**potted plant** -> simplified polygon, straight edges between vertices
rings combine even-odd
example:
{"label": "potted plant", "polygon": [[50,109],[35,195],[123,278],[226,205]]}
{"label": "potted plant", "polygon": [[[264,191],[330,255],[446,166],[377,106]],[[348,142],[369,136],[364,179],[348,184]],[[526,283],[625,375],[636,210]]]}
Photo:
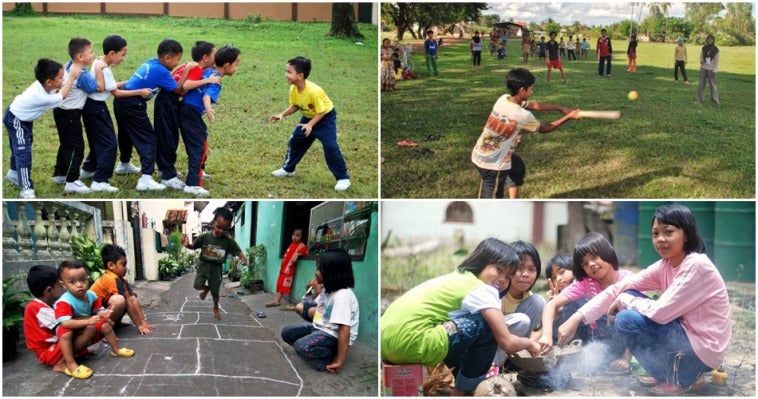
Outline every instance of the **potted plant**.
{"label": "potted plant", "polygon": [[176,273],[178,269],[178,264],[169,256],[163,258],[159,260],[158,264],[159,272],[159,276],[162,281],[169,281],[176,276]]}
{"label": "potted plant", "polygon": [[3,306],[3,362],[14,360],[18,354],[18,341],[20,336],[19,323],[23,320],[25,304],[32,299],[30,294],[27,289],[20,288],[18,283],[26,278],[23,272],[3,279]]}
{"label": "potted plant", "polygon": [[248,248],[246,251],[248,266],[244,270],[243,274],[240,281],[242,286],[249,289],[253,292],[263,291],[263,286],[262,273],[265,269],[266,264],[267,252],[265,245],[261,244]]}
{"label": "potted plant", "polygon": [[90,278],[90,284],[95,282],[105,271],[105,266],[102,261],[101,250],[104,244],[98,244],[92,239],[86,236],[72,236],[70,243],[74,257],[83,263]]}

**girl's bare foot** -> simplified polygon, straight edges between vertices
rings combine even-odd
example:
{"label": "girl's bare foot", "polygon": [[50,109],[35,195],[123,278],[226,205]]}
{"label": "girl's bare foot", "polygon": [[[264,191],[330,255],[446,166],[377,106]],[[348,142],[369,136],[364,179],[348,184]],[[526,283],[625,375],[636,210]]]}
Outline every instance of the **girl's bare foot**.
{"label": "girl's bare foot", "polygon": [[206,289],[199,294],[199,298],[202,300],[205,300],[206,297],[209,291],[210,290]]}
{"label": "girl's bare foot", "polygon": [[213,309],[214,317],[216,320],[220,320],[221,317],[219,309]]}

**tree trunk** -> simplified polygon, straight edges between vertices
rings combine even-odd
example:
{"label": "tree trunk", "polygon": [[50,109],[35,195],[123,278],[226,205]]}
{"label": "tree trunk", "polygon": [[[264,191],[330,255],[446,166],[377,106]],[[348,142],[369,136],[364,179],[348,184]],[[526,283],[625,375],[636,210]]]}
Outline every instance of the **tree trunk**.
{"label": "tree trunk", "polygon": [[361,39],[365,37],[359,32],[354,15],[354,7],[352,3],[333,3],[332,8],[332,18],[330,34],[331,36],[340,37],[357,38]]}

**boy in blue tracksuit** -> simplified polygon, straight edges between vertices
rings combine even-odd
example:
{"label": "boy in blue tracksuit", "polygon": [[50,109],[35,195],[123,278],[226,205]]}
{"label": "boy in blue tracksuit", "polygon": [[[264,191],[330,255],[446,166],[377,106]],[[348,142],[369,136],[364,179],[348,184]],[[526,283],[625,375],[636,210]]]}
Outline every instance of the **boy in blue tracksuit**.
{"label": "boy in blue tracksuit", "polygon": [[[207,145],[208,129],[202,118],[203,113],[207,115],[209,122],[214,123],[215,115],[212,105],[217,102],[221,89],[221,83],[210,83],[191,90],[186,93],[180,106],[180,122],[182,138],[184,142],[188,158],[188,171],[184,189],[184,193],[202,196],[210,195],[209,191],[202,187],[202,167],[207,156]],[[224,46],[215,53],[215,67],[203,71],[202,79],[208,79],[213,76],[230,76],[235,73],[240,62],[240,50],[230,46]]]}
{"label": "boy in blue tracksuit", "polygon": [[[147,114],[147,99],[140,97],[114,98],[114,109],[119,133],[128,133],[140,157],[142,175],[136,186],[137,191],[156,190],[164,190],[166,186],[153,180],[152,174],[155,170],[157,151],[157,137]],[[165,39],[158,45],[157,57],[148,60],[140,66],[122,88],[126,90],[136,90],[148,88],[156,92],[160,89],[178,93],[182,91],[181,87],[191,67],[186,68],[185,73],[178,82],[173,79],[171,72],[178,64],[183,54],[183,49],[180,43],[172,39]],[[122,164],[124,160],[123,152],[121,158]]]}
{"label": "boy in blue tracksuit", "polygon": [[94,93],[98,90],[98,85],[94,78],[88,73],[82,73],[77,77],[70,77],[71,66],[75,64],[83,69],[92,64],[94,58],[94,54],[91,41],[85,38],[76,38],[69,40],[68,49],[71,60],[65,67],[64,80],[74,79],[69,95],[62,102],[53,112],[60,143],[57,154],[52,181],[58,184],[65,184],[64,193],[89,193],[90,189],[79,179],[80,167],[83,161],[85,148],[82,121],[82,110],[89,94]]}
{"label": "boy in blue tracksuit", "polygon": [[64,67],[58,62],[47,58],[39,59],[34,69],[35,77],[35,82],[13,100],[6,110],[3,118],[3,122],[9,134],[9,144],[11,153],[8,172],[4,178],[19,187],[21,199],[36,199],[31,178],[33,131],[33,122],[42,116],[45,111],[59,106],[69,93],[74,81],[82,71],[81,66],[74,64],[69,69],[69,79],[64,82]]}

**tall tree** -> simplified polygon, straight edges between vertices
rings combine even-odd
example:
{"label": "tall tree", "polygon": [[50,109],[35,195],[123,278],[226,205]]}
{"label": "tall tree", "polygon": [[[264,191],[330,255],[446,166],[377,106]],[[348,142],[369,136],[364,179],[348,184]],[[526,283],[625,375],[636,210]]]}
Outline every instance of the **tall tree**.
{"label": "tall tree", "polygon": [[362,39],[364,37],[358,29],[355,17],[355,10],[352,3],[332,3],[332,17],[330,33],[331,36],[340,37],[358,38]]}
{"label": "tall tree", "polygon": [[665,43],[665,37],[668,33],[668,14],[672,3],[664,2],[659,2],[657,3],[649,3],[649,9],[650,15],[658,17],[664,16],[665,20],[664,41]]}
{"label": "tall tree", "polygon": [[715,33],[715,20],[717,19],[718,13],[724,9],[724,5],[721,3],[685,3],[685,17],[694,23],[695,31],[700,39],[699,41],[703,42],[704,37],[708,34]]}

